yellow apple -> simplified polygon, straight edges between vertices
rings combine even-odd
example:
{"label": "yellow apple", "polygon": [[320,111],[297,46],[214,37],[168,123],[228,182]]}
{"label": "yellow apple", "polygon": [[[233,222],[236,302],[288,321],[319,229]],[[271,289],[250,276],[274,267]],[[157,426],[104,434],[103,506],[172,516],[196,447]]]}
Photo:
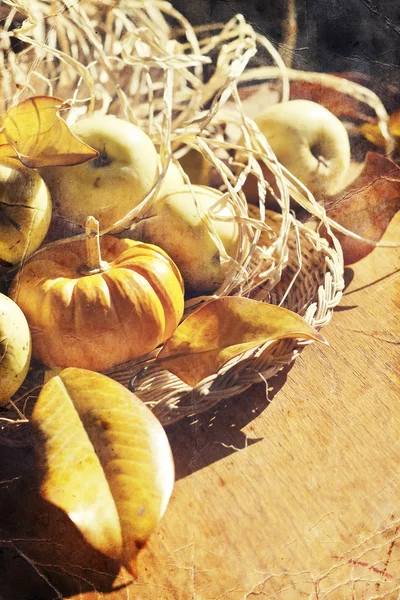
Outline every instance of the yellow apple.
{"label": "yellow apple", "polygon": [[[235,257],[239,240],[239,225],[231,220],[221,221],[214,219],[208,209],[223,195],[220,191],[204,186],[192,185],[193,195],[189,186],[185,185],[166,196],[157,198],[148,211],[134,228],[132,233],[135,238],[148,243],[152,243],[164,249],[177,265],[182,274],[185,284],[185,289],[189,292],[205,293],[215,291],[223,281],[229,261],[223,259],[217,244],[207,226],[205,215],[209,215],[210,221],[228,256]],[[220,217],[232,218],[235,214],[232,208],[227,205],[213,213]]]}
{"label": "yellow apple", "polygon": [[174,191],[180,187],[185,184],[183,176],[177,166],[171,161],[168,167],[158,193],[158,197],[164,196]]}
{"label": "yellow apple", "polygon": [[[71,129],[76,136],[99,152],[99,156],[92,161],[79,165],[41,168],[41,173],[51,192],[55,215],[75,224],[83,226],[88,215],[94,216],[99,222],[102,229],[111,227],[144,199],[153,187],[159,174],[159,157],[152,141],[144,131],[131,123],[110,115],[97,115],[78,121]],[[170,174],[166,186],[166,192],[176,179],[183,182],[179,172]]]}
{"label": "yellow apple", "polygon": [[4,163],[0,165],[0,260],[10,265],[15,265],[20,263],[22,259],[28,257],[39,247],[47,233],[51,218],[51,200],[49,192],[44,182],[36,170],[17,165]]}
{"label": "yellow apple", "polygon": [[0,294],[0,405],[5,405],[11,397],[19,388],[23,382],[27,374],[29,367],[31,355],[31,336],[27,321],[22,311],[17,304],[5,295]]}
{"label": "yellow apple", "polygon": [[301,181],[315,195],[336,193],[343,185],[345,175],[350,165],[350,145],[347,131],[339,119],[323,106],[311,101],[299,99],[277,104],[266,108],[254,120],[264,135],[280,163]]}

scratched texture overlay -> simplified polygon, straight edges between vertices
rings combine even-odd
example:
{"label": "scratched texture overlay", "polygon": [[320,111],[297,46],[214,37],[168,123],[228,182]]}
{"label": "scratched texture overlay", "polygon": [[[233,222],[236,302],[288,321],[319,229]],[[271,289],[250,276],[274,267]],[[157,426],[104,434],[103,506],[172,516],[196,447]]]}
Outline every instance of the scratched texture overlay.
{"label": "scratched texture overlay", "polygon": [[[294,364],[265,385],[260,384],[197,418],[184,420],[167,428],[176,466],[176,484],[166,515],[138,561],[138,578],[134,582],[112,562],[90,549],[62,513],[38,497],[34,455],[28,440],[16,439],[15,444],[0,446],[0,600],[274,600],[398,600],[400,596],[400,390],[399,350],[400,328],[400,249],[380,249],[345,271],[346,285],[343,299],[330,324],[323,331],[330,347],[308,346]],[[357,72],[374,78],[383,93],[386,85],[397,86],[400,80],[400,6],[397,0],[381,2],[369,0],[297,0],[298,32],[293,57],[293,68],[333,72]],[[286,0],[174,0],[173,4],[194,24],[228,20],[239,12],[278,46],[284,39]],[[400,213],[391,224],[384,239],[400,239]]]}
{"label": "scratched texture overlay", "polygon": [[[353,71],[394,79],[399,83],[400,47],[400,3],[396,0],[297,0],[296,7],[298,28],[296,47],[293,56],[293,68],[330,72]],[[199,24],[219,21],[225,22],[238,13],[243,14],[256,30],[266,35],[277,44],[283,41],[287,8],[287,0],[198,0],[191,2],[184,0],[176,0],[172,3],[194,24]]]}

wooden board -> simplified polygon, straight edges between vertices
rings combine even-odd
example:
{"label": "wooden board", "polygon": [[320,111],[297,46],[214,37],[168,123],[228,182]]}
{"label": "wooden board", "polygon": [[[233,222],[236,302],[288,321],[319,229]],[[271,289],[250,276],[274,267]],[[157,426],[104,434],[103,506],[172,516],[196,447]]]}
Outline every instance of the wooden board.
{"label": "wooden board", "polygon": [[[339,600],[383,598],[394,599],[400,596],[400,442],[400,380],[399,376],[400,304],[400,250],[378,250],[346,272],[348,287],[331,323],[324,331],[331,347],[312,346],[306,349],[290,370],[271,383],[268,403],[265,386],[258,386],[191,424],[182,423],[168,429],[177,463],[178,479],[174,495],[161,529],[141,558],[141,575],[134,590],[139,598],[192,599],[201,600],[263,598],[285,600],[300,598]],[[400,221],[397,217],[385,239],[399,239]],[[130,598],[127,592],[117,598]]]}
{"label": "wooden board", "polygon": [[[56,545],[46,541],[47,515],[28,517],[31,503],[26,481],[35,476],[29,470],[31,456],[23,449],[13,448],[2,454],[0,528],[7,542],[0,554],[0,600],[26,600],[68,597],[83,600],[106,598],[114,600],[242,600],[262,598],[328,600],[398,599],[400,587],[400,414],[399,359],[400,249],[378,249],[346,272],[347,289],[330,325],[323,330],[331,346],[308,346],[294,364],[265,386],[259,385],[197,418],[172,425],[167,430],[176,461],[177,480],[173,496],[160,528],[140,555],[137,582],[119,590],[114,588],[129,579],[96,557],[90,557],[87,570],[79,570],[79,586],[56,565],[61,553],[69,565],[81,564],[82,548],[62,535],[66,525],[61,517]],[[400,239],[400,214],[396,216],[385,239]],[[50,583],[37,574],[42,563],[59,575]],[[92,580],[96,580],[98,592],[88,592]],[[21,551],[29,558],[35,546],[34,558],[29,565]],[[12,471],[19,460],[20,472]],[[22,519],[18,506],[26,509]]]}

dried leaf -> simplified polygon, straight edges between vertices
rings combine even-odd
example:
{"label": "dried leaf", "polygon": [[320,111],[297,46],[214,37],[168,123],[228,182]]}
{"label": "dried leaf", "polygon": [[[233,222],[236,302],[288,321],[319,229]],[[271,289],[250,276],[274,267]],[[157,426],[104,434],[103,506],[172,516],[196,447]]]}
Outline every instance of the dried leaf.
{"label": "dried leaf", "polygon": [[37,96],[29,99],[10,109],[0,121],[0,159],[17,159],[27,167],[36,168],[47,166],[58,166],[75,165],[89,161],[98,156],[98,152],[74,136],[63,119],[59,115],[59,110],[63,103],[61,99],[49,96]]}
{"label": "dried leaf", "polygon": [[390,115],[389,122],[389,127],[390,131],[393,136],[400,137],[400,110],[396,111]]}
{"label": "dried leaf", "polygon": [[125,564],[134,573],[136,555],[151,534],[165,510],[173,487],[174,475],[172,455],[166,435],[160,423],[147,407],[133,394],[120,384],[103,375],[82,369],[68,368],[51,378],[43,387],[33,411],[32,419],[37,435],[37,451],[42,463],[43,477],[41,492],[45,499],[66,512],[89,544],[102,553]]}
{"label": "dried leaf", "polygon": [[341,77],[357,84],[359,84],[375,93],[379,97],[384,99],[385,108],[390,112],[393,112],[400,104],[400,91],[394,80],[391,82],[388,81],[370,74],[353,71],[349,71],[347,72],[334,72],[335,76]]}
{"label": "dried leaf", "polygon": [[322,86],[320,84],[304,81],[292,81],[290,88],[290,99],[306,99],[322,105],[339,118],[344,118],[369,120],[370,117],[363,112],[364,105],[354,98],[348,95],[328,87]]}
{"label": "dried leaf", "polygon": [[[332,220],[359,236],[368,240],[379,242],[393,217],[400,208],[400,168],[393,162],[378,153],[369,152],[367,157],[365,165],[360,175],[344,190],[337,195],[326,200],[325,202],[327,214]],[[342,246],[345,264],[350,265],[365,257],[374,249],[374,245],[341,233],[335,233]]]}
{"label": "dried leaf", "polygon": [[[295,79],[290,82],[290,99],[308,99],[324,106],[339,118],[345,118],[356,121],[366,121],[374,122],[374,113],[367,104],[354,97],[320,83]],[[280,92],[275,83],[266,83],[241,87],[239,91],[246,114],[253,118],[267,106],[279,102]],[[387,112],[391,112],[399,108],[400,94],[398,87],[389,84],[369,75],[355,72],[345,72],[341,73],[335,72],[335,77],[339,77],[363,86],[376,94],[379,98],[383,98]]]}
{"label": "dried leaf", "polygon": [[206,377],[215,373],[228,361],[246,351],[257,347],[271,341],[277,341],[284,338],[295,338],[305,340],[325,341],[323,337],[301,317],[295,313],[286,309],[246,298],[234,297],[222,297],[211,301],[187,317],[165,344],[158,357],[161,365],[189,385],[194,386]]}
{"label": "dried leaf", "polygon": [[[377,122],[373,123],[365,123],[360,126],[360,131],[363,136],[369,141],[375,145],[379,147],[386,148],[386,142],[378,126]],[[389,122],[389,129],[392,136],[396,138],[400,138],[400,109],[390,115]],[[399,145],[399,140],[397,140],[397,145]]]}

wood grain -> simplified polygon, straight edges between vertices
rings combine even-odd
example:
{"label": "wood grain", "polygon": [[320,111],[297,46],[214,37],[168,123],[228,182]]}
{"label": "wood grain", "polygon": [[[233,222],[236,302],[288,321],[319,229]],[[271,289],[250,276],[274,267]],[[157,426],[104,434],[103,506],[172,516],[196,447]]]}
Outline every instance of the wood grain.
{"label": "wood grain", "polygon": [[[122,572],[117,579],[114,566],[91,557],[88,569],[77,569],[73,586],[56,565],[56,553],[38,554],[30,566],[18,553],[18,534],[25,541],[24,550],[28,557],[38,533],[37,524],[28,535],[27,522],[20,524],[24,531],[8,530],[8,544],[0,555],[0,573],[7,573],[7,584],[0,587],[0,600],[26,600],[68,597],[81,600],[108,598],[115,600],[244,600],[261,598],[283,600],[347,600],[398,599],[400,591],[400,381],[399,358],[400,322],[400,249],[379,249],[346,271],[347,289],[330,325],[323,329],[331,347],[308,346],[290,369],[284,371],[267,386],[257,386],[196,419],[183,421],[167,428],[176,461],[177,481],[168,510],[159,528],[139,557],[139,579],[124,589],[109,591],[127,580]],[[84,554],[78,539],[58,535],[57,552],[66,563],[77,565]],[[1,507],[0,527],[4,535],[8,523],[13,484],[22,486],[2,470],[1,485],[9,490],[9,504]],[[400,239],[400,213],[392,223],[384,239]],[[34,572],[45,563],[52,587]],[[31,501],[20,489],[19,502]],[[92,585],[107,593],[89,591]],[[24,455],[25,471],[29,471],[29,462]]]}
{"label": "wood grain", "polygon": [[[400,455],[399,352],[400,250],[378,249],[346,273],[349,284],[332,322],[324,331],[331,347],[312,346],[306,349],[290,371],[271,383],[270,404],[266,401],[266,387],[258,386],[191,424],[182,423],[170,428],[169,434],[176,458],[179,479],[167,514],[158,534],[140,559],[140,577],[132,592],[142,599],[166,598],[206,600],[258,598],[297,599],[398,598],[400,587],[400,508]],[[400,221],[397,217],[385,239],[399,239]],[[115,598],[130,598],[127,592]]]}

